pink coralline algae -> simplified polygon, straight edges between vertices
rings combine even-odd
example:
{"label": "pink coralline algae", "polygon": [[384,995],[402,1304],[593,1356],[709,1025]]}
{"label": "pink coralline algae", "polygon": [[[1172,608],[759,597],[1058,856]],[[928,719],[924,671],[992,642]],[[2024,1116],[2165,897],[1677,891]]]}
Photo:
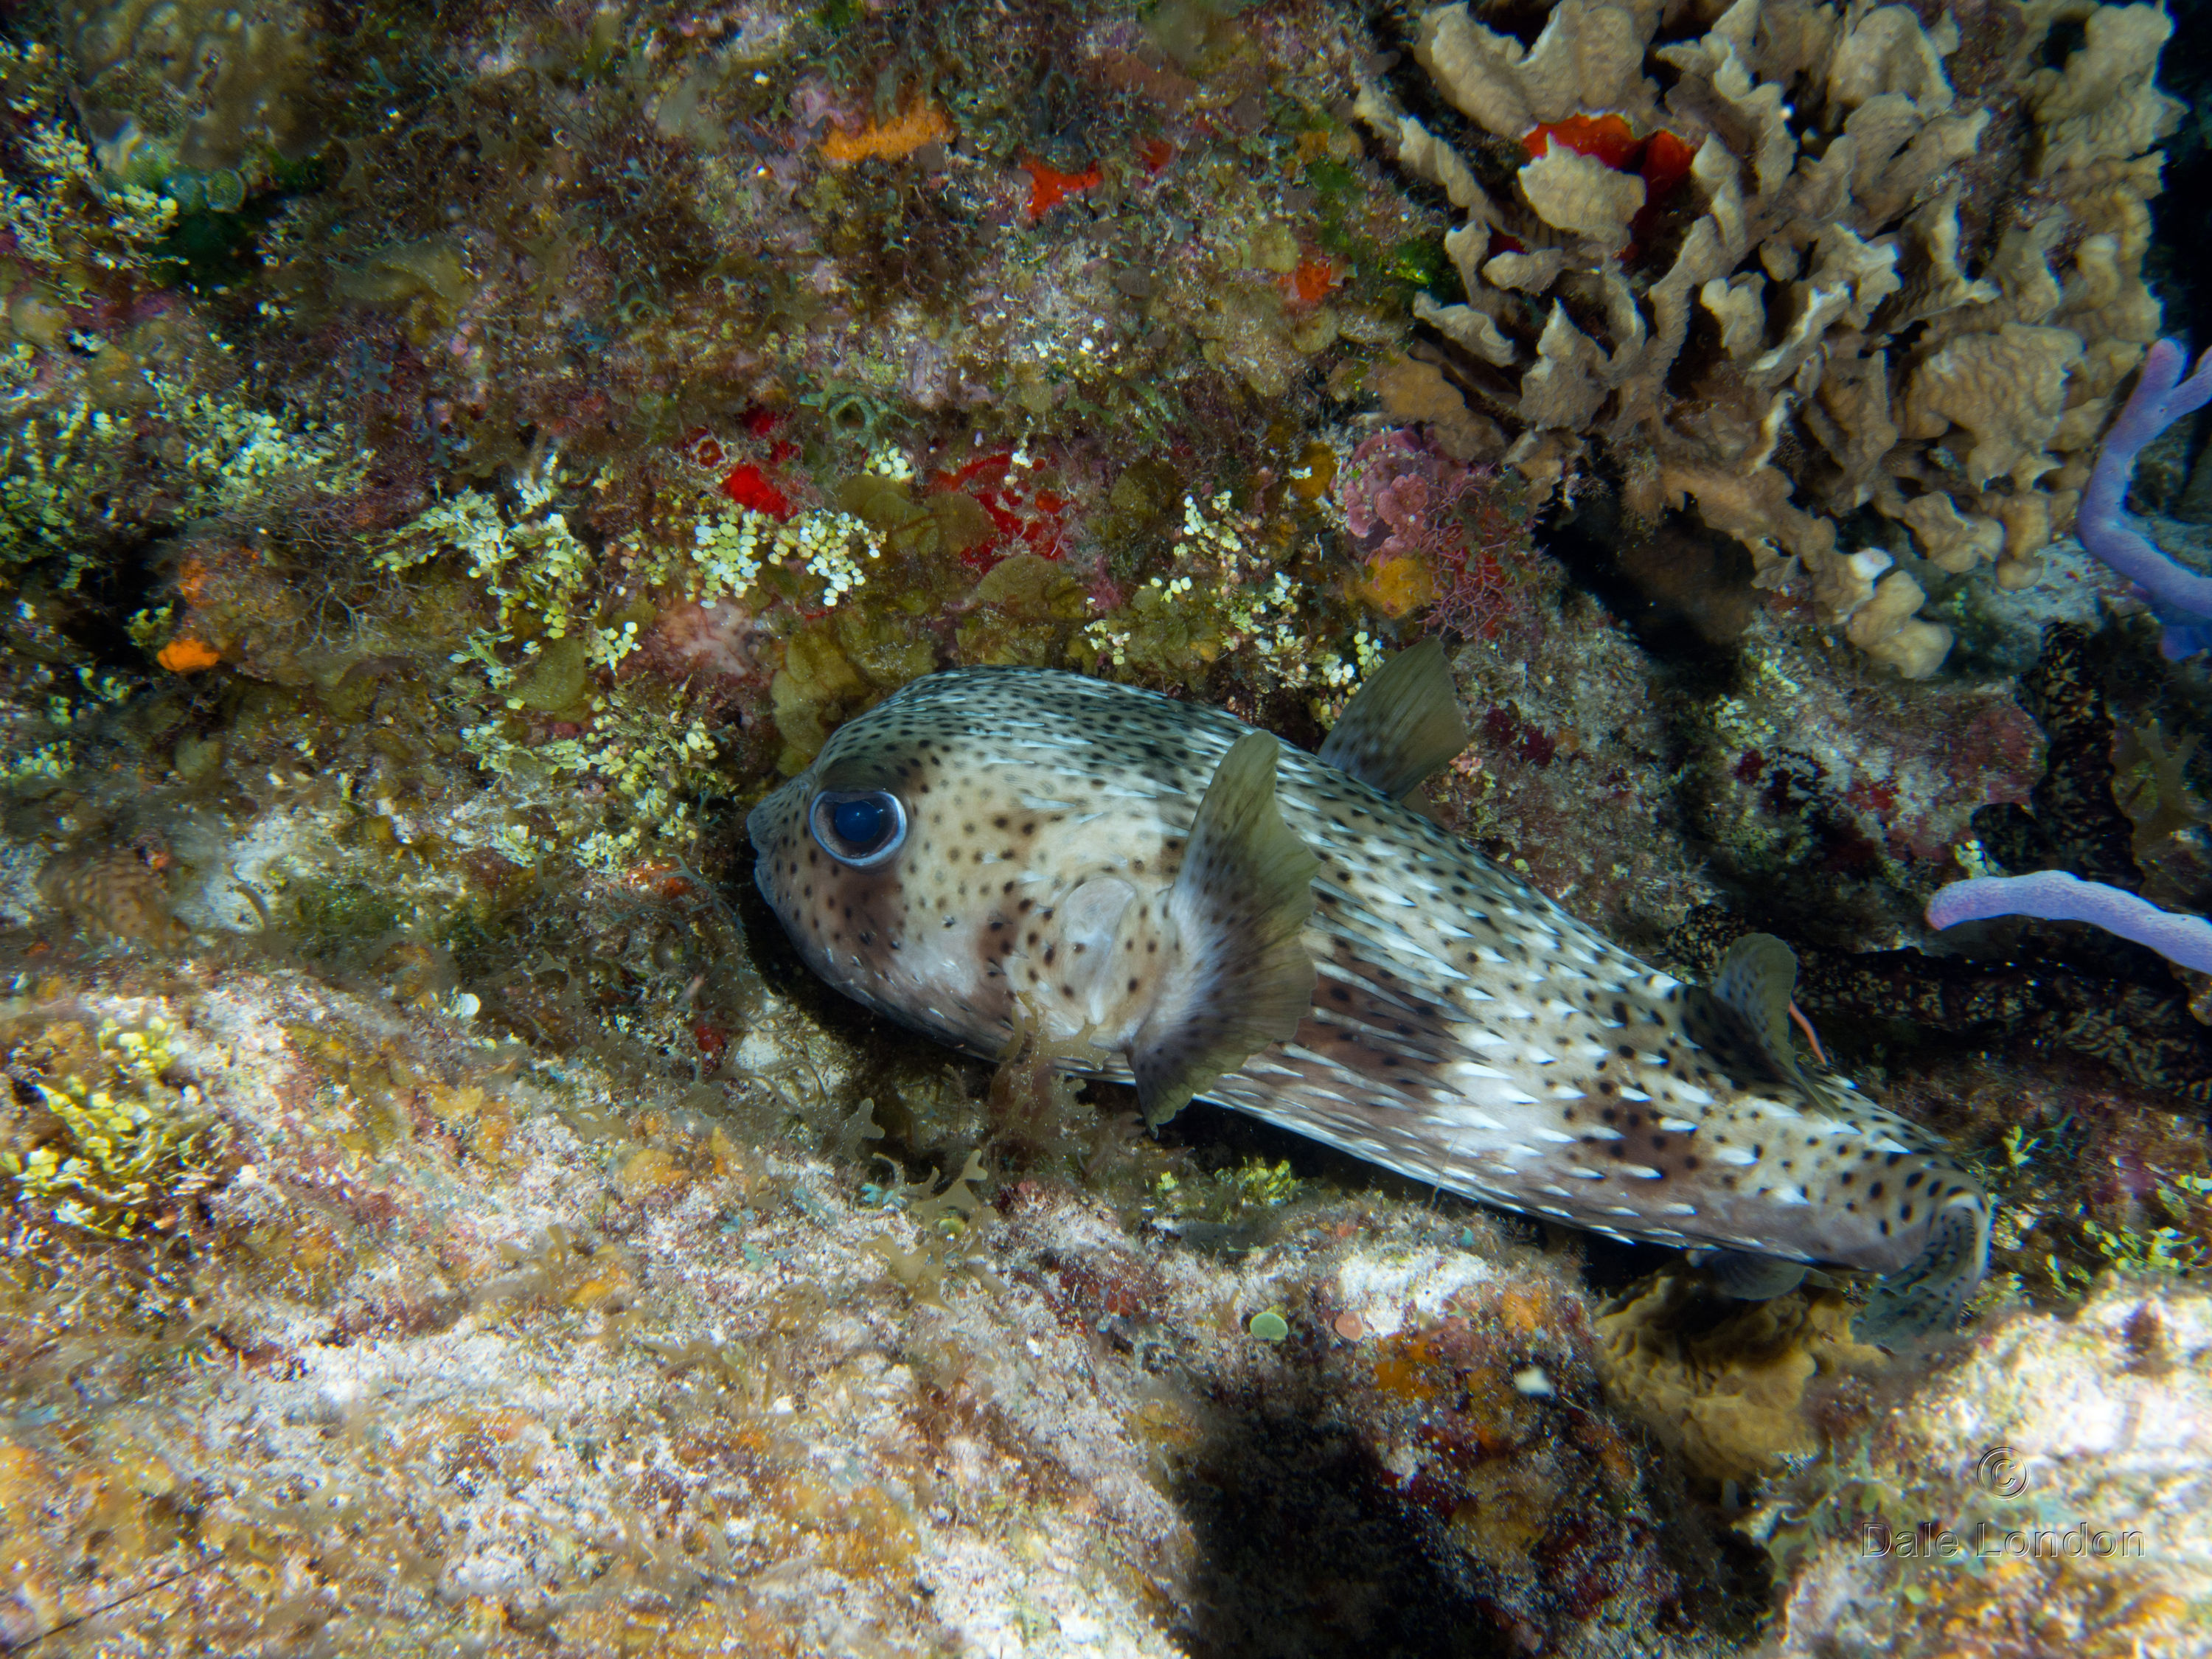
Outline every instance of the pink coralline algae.
{"label": "pink coralline algae", "polygon": [[1338,478],[1337,495],[1351,535],[1370,570],[1379,571],[1394,561],[1419,561],[1436,586],[1426,620],[1430,630],[1487,641],[1530,629],[1536,624],[1535,588],[1540,580],[1520,517],[1499,490],[1495,468],[1462,464],[1435,450],[1412,429],[1381,433],[1360,443]]}
{"label": "pink coralline algae", "polygon": [[1452,508],[1480,481],[1472,470],[1430,449],[1414,432],[1394,429],[1366,439],[1355,449],[1337,490],[1349,530],[1369,559],[1418,554],[1457,564],[1466,553],[1466,527]]}

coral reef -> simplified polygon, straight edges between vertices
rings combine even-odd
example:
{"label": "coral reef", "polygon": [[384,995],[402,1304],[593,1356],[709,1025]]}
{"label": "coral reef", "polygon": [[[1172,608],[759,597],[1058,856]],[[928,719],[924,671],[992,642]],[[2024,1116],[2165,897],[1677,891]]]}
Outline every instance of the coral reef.
{"label": "coral reef", "polygon": [[[1499,423],[1504,459],[1546,488],[1600,460],[1616,474],[1628,512],[1648,525],[1684,509],[1750,550],[1763,587],[1797,586],[1862,649],[1911,678],[1933,674],[1952,643],[1945,625],[1920,617],[1925,587],[1887,549],[1850,547],[1850,520],[1867,507],[1906,530],[1919,557],[1954,575],[1988,562],[2005,588],[2034,582],[2042,550],[2070,520],[2112,397],[2156,333],[2157,309],[2140,276],[2160,162],[2151,149],[2179,117],[2150,78],[2171,22],[2152,5],[2094,8],[2074,51],[2032,70],[2058,13],[2003,7],[1926,21],[1903,6],[1835,8],[1799,0],[1740,0],[1694,36],[1665,27],[1662,6],[1577,3],[1553,7],[1533,43],[1483,23],[1462,3],[1424,13],[1415,57],[1455,121],[1433,128],[1376,74],[1363,77],[1358,112],[1410,173],[1442,189],[1465,219],[1445,240],[1464,295],[1451,305],[1417,295],[1415,311],[1450,343],[1454,377],[1475,411]],[[2034,209],[2009,216],[1998,204],[2030,180]]]}
{"label": "coral reef", "polygon": [[[2175,916],[2212,915],[2212,690],[2091,541],[2130,522],[2180,567],[2211,556],[2202,416],[2097,449],[2135,375],[2156,403],[2199,274],[2186,204],[2153,198],[2204,153],[2169,93],[2203,82],[2203,6],[1558,0],[1377,11],[1327,0],[685,8],[112,3],[0,15],[0,1647],[34,1653],[1524,1654],[2203,1650],[2203,1291],[2212,1255],[2212,995],[2201,975],[2109,933],[2011,918],[1932,934],[1928,902],[1958,882],[2065,872]],[[1888,1353],[1848,1340],[1849,1285],[1734,1304],[1692,1264],[1490,1216],[1201,1103],[1153,1136],[1122,1088],[1060,1079],[1036,1042],[979,1066],[838,1001],[802,970],[754,893],[744,815],[858,712],[946,665],[1069,667],[1217,704],[1310,750],[1376,666],[1425,634],[1443,638],[1473,742],[1417,799],[1443,824],[1647,959],[1698,979],[1747,931],[1787,938],[1814,1053],[1960,1146],[1999,1200],[1990,1279],[1957,1339]],[[2060,1553],[1946,1563],[1899,1539],[2056,1524]],[[2153,1531],[2142,1557],[2064,1554],[2066,1526]],[[1975,1474],[1995,1444],[2023,1459],[2017,1495]]]}

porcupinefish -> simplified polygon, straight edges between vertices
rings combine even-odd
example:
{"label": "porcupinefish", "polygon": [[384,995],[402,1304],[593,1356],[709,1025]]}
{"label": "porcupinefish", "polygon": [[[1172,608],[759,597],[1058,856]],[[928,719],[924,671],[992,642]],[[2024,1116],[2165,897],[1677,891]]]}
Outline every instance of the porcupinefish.
{"label": "porcupinefish", "polygon": [[1468,741],[1441,648],[1430,641],[1392,659],[1353,698],[1316,756],[1298,751],[1219,711],[1063,672],[975,667],[929,675],[839,728],[808,769],[750,814],[757,884],[811,969],[845,994],[951,1046],[992,1057],[1030,1029],[1071,1069],[1132,1081],[1154,1126],[1200,1095],[1459,1194],[1614,1237],[1707,1252],[1724,1289],[1753,1299],[1781,1293],[1813,1262],[1885,1274],[1859,1327],[1872,1336],[1950,1323],[1984,1273],[1990,1212],[1979,1183],[1929,1133],[1797,1057],[1788,1025],[1796,959],[1771,935],[1740,939],[1705,989],[1646,966],[1404,802]]}

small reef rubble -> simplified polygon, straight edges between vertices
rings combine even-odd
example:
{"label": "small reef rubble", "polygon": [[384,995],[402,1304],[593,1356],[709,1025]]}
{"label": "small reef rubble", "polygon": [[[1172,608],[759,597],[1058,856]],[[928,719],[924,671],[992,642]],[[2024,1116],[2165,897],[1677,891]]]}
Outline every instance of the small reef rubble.
{"label": "small reef rubble", "polygon": [[[2181,916],[2212,915],[2212,681],[2072,532],[2104,439],[2152,343],[2205,314],[2182,191],[2205,173],[2203,9],[2075,3],[1270,4],[357,8],[85,0],[0,18],[0,1649],[40,1654],[1591,1655],[2212,1653],[2205,1281],[2212,1268],[2212,981],[2123,939],[2028,917],[1930,932],[1929,901],[1959,878],[2067,873]],[[1853,1341],[1849,1281],[1734,1304],[1692,1263],[1491,1214],[1204,1106],[1150,1136],[1124,1090],[1066,1083],[1033,1051],[973,1064],[866,1016],[805,975],[753,891],[744,814],[856,713],[943,666],[1065,667],[1215,703],[1309,750],[1391,652],[1442,636],[1474,741],[1425,797],[1437,820],[1648,960],[1699,979],[1748,931],[1791,944],[1807,1048],[1960,1146],[1998,1200],[1990,1279],[1958,1334],[1892,1352]],[[2201,416],[2143,447],[2128,500],[2160,547],[2201,571],[2212,495]]]}

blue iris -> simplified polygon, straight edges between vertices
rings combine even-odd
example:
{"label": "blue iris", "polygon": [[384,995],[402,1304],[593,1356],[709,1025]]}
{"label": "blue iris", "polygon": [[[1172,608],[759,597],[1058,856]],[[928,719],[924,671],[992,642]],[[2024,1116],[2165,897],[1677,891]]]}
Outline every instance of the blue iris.
{"label": "blue iris", "polygon": [[816,800],[810,817],[814,838],[822,849],[841,863],[857,869],[873,868],[892,858],[905,839],[907,824],[904,810],[895,794],[879,791],[826,792]]}
{"label": "blue iris", "polygon": [[890,822],[890,811],[883,800],[873,797],[842,801],[833,805],[830,816],[836,835],[858,853],[871,850],[886,834]]}

